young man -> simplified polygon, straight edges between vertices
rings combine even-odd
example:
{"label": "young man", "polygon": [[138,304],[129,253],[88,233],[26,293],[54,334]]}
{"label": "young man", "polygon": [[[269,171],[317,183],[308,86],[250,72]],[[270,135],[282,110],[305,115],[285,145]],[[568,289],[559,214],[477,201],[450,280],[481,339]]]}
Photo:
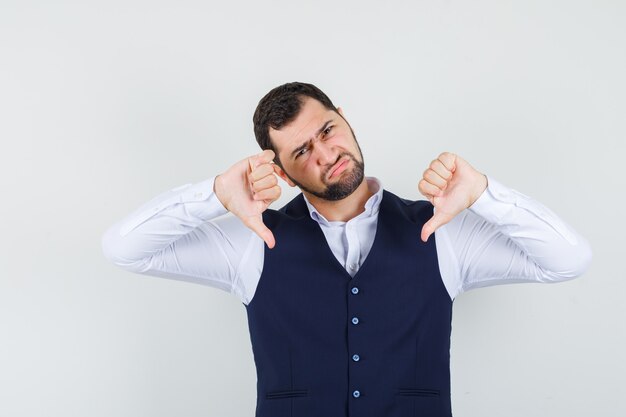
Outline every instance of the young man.
{"label": "young man", "polygon": [[[259,103],[253,118],[255,135],[264,152],[241,160],[222,174],[196,184],[185,184],[159,196],[110,228],[103,237],[103,250],[108,259],[129,271],[207,284],[233,293],[245,304],[257,373],[257,417],[304,416],[404,417],[409,416],[451,417],[449,359],[452,304],[457,295],[472,288],[514,282],[558,282],[581,275],[589,265],[592,255],[587,241],[540,203],[485,176],[456,154],[444,152],[431,162],[417,186],[429,201],[406,201],[383,189],[379,179],[364,176],[364,159],[353,131],[340,108],[336,108],[324,93],[309,83],[288,83],[271,90]],[[267,208],[281,195],[277,176],[303,192],[278,211]]]}

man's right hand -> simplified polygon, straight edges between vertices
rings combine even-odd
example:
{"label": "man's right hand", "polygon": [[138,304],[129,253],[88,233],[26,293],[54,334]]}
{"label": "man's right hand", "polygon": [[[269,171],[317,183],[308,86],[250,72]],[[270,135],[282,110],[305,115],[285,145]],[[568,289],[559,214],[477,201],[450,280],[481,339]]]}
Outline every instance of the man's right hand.
{"label": "man's right hand", "polygon": [[261,153],[244,159],[235,164],[222,174],[217,176],[214,183],[214,191],[217,197],[225,208],[234,214],[249,228],[265,241],[270,250],[275,246],[275,240],[273,234],[265,225],[262,220],[262,213],[268,208],[271,203],[279,198],[282,190],[278,184],[278,177],[275,172],[275,166],[272,162],[275,155],[272,150],[266,150]]}

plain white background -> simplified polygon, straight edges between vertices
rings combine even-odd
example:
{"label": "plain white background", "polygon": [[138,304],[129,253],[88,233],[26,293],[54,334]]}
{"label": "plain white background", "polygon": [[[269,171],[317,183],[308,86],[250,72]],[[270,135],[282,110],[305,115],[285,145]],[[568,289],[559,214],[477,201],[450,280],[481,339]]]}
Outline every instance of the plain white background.
{"label": "plain white background", "polygon": [[[0,416],[221,416],[253,416],[255,401],[255,372],[244,307],[233,295],[206,286],[128,273],[107,262],[101,251],[100,239],[107,227],[162,191],[219,174],[237,160],[259,151],[252,132],[252,114],[260,98],[273,87],[289,81],[313,82],[342,107],[363,148],[367,175],[379,176],[386,188],[406,198],[421,199],[416,186],[428,164],[442,151],[456,152],[481,171],[548,206],[590,241],[595,259],[585,276],[557,285],[519,284],[481,289],[462,294],[455,302],[452,342],[453,414],[464,417],[597,417],[626,415],[623,399],[626,371],[624,329],[624,153],[626,101],[626,3],[619,1],[401,1],[385,4],[372,1],[240,1],[226,2],[192,1],[54,2],[0,1],[0,185],[2,191],[0,257]],[[280,206],[296,191],[285,187]]]}

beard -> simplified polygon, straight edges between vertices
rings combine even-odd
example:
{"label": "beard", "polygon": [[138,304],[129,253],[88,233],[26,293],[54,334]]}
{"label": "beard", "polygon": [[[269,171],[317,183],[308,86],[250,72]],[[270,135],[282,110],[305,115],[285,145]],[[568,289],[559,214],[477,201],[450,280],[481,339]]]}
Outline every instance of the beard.
{"label": "beard", "polygon": [[[362,182],[364,178],[364,162],[357,160],[353,154],[349,152],[344,152],[338,155],[337,159],[334,163],[329,165],[327,169],[323,171],[320,178],[325,187],[322,191],[312,189],[300,183],[295,180],[285,172],[292,182],[302,190],[307,192],[319,198],[330,201],[336,201],[346,198],[354,192]],[[343,157],[348,157],[354,164],[353,169],[349,172],[344,171],[343,175],[338,181],[330,183],[327,179],[327,175],[330,170]]]}

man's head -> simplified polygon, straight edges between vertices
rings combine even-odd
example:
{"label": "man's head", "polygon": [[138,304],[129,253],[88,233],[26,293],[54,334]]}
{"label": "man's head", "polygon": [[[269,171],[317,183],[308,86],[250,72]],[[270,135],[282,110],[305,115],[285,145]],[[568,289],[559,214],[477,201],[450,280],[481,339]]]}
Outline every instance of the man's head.
{"label": "man's head", "polygon": [[292,186],[298,186],[303,191],[326,200],[340,200],[351,194],[364,180],[364,166],[362,153],[352,129],[343,116],[343,111],[335,106],[324,93],[312,84],[292,82],[274,88],[261,99],[254,113],[253,120],[256,139],[262,149],[270,149],[274,151],[278,174]]}

